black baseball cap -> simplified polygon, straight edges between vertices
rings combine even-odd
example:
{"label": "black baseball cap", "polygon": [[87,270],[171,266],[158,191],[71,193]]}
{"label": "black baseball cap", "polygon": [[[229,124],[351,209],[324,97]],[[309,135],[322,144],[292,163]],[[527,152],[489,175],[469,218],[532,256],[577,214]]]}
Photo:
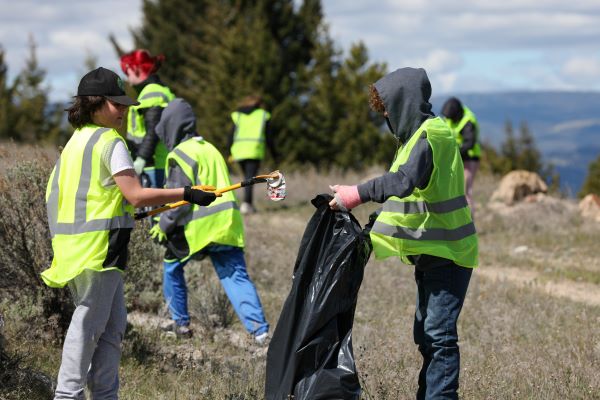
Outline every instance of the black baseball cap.
{"label": "black baseball cap", "polygon": [[77,96],[102,96],[115,103],[127,106],[139,105],[140,103],[127,96],[124,90],[123,80],[114,72],[103,67],[99,67],[83,76],[79,84],[77,92]]}

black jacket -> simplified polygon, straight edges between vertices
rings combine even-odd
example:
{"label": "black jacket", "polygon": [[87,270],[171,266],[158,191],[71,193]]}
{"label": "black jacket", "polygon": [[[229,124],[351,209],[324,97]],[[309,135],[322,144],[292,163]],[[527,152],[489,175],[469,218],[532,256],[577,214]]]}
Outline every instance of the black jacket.
{"label": "black jacket", "polygon": [[[160,120],[163,111],[163,107],[156,106],[154,107],[140,109],[137,111],[143,115],[146,133],[140,145],[135,148],[135,155],[142,158],[146,161],[146,166],[153,165],[153,158],[156,146],[159,141],[155,131],[156,127]],[[139,93],[147,84],[155,83],[164,86],[158,75],[150,75],[146,80],[138,85],[134,85],[134,89]]]}

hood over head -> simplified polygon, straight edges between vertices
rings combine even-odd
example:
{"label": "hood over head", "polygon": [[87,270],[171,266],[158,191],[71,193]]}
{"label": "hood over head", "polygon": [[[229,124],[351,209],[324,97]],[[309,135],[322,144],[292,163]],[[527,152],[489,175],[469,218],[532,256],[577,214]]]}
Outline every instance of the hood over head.
{"label": "hood over head", "polygon": [[406,143],[412,135],[426,119],[433,117],[432,106],[429,102],[431,94],[431,85],[424,69],[420,68],[410,68],[402,68],[390,73],[377,81],[374,85],[381,99],[388,114],[388,121],[393,133],[402,143]]}
{"label": "hood over head", "polygon": [[450,97],[444,104],[442,108],[441,113],[444,117],[451,120],[456,123],[462,119],[464,114],[463,107],[462,103],[455,97]]}
{"label": "hood over head", "polygon": [[192,137],[196,134],[196,118],[193,112],[192,108],[188,102],[181,98],[174,98],[162,112],[160,120],[155,129],[157,135],[170,152],[180,143]]}

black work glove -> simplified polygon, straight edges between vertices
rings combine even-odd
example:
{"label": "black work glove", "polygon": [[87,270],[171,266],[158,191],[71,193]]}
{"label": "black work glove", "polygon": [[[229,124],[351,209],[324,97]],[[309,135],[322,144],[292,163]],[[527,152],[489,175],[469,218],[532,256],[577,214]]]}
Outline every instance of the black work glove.
{"label": "black work glove", "polygon": [[188,202],[202,206],[206,206],[212,203],[216,198],[215,193],[211,192],[206,192],[198,189],[194,189],[189,186],[184,186],[184,195],[183,199]]}

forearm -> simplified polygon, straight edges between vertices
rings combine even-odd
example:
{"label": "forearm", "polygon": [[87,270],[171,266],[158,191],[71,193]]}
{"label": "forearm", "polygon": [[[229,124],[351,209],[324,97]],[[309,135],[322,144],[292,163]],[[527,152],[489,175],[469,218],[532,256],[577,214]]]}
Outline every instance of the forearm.
{"label": "forearm", "polygon": [[144,188],[140,186],[140,190],[135,192],[131,197],[126,199],[137,208],[148,206],[156,206],[163,205],[167,203],[175,202],[183,200],[183,196],[184,188],[167,189],[149,188]]}
{"label": "forearm", "polygon": [[127,201],[137,208],[148,206],[155,206],[178,201],[183,200],[184,188],[163,189],[153,188],[145,188],[141,186],[138,177],[132,169],[128,169],[114,175],[114,180]]}

